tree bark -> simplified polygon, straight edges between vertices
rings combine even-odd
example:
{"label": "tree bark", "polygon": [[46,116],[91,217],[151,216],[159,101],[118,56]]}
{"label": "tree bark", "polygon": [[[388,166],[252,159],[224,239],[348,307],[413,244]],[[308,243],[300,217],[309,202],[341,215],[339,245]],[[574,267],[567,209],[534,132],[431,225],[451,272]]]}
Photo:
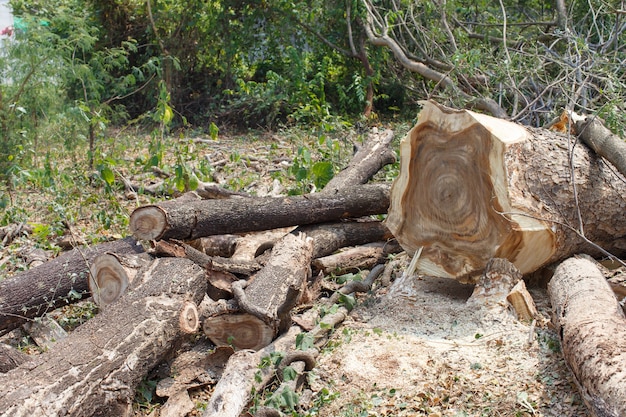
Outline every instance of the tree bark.
{"label": "tree bark", "polygon": [[553,308],[553,321],[557,328],[564,357],[572,372],[584,400],[593,415],[599,417],[617,417],[626,415],[626,335],[626,318],[605,278],[595,265],[590,260],[570,258],[558,266],[548,288]]}
{"label": "tree bark", "polygon": [[579,120],[575,122],[576,129],[582,141],[592,149],[599,155],[606,159],[617,168],[622,175],[626,178],[626,142],[612,133],[609,129],[604,126],[599,118],[594,116],[588,116],[583,120]]}
{"label": "tree bark", "polygon": [[164,258],[156,260],[141,271],[141,285],[126,294],[104,311],[78,328],[66,338],[56,343],[53,348],[0,377],[0,415],[9,417],[24,416],[118,416],[127,415],[135,394],[135,387],[148,372],[168,355],[185,335],[197,328],[197,310],[194,317],[194,306],[201,301],[206,289],[204,271],[187,259]]}
{"label": "tree bark", "polygon": [[30,360],[30,356],[6,344],[0,343],[0,373],[5,373],[13,369]]}
{"label": "tree bark", "polygon": [[186,240],[214,235],[247,232],[331,221],[347,218],[387,213],[389,199],[387,185],[362,185],[343,190],[338,194],[320,193],[278,198],[259,198],[224,200],[205,200],[185,202],[174,200],[138,208],[131,214],[130,229],[136,238],[142,240],[165,239],[170,238]]}
{"label": "tree bark", "polygon": [[425,102],[417,124],[401,142],[401,171],[392,188],[390,210],[385,223],[407,252],[412,253],[423,247],[417,270],[426,275],[454,278],[461,281],[474,282],[491,258],[506,258],[524,274],[532,272],[544,265],[558,261],[580,252],[606,256],[607,251],[617,256],[624,255],[626,248],[626,224],[623,220],[626,191],[626,184],[590,150],[583,146],[570,144],[566,136],[543,129],[532,129],[477,113],[449,109],[432,102]]}
{"label": "tree bark", "polygon": [[143,249],[132,237],[121,240],[91,246],[73,249],[44,264],[0,281],[0,336],[18,327],[30,319],[41,316],[47,312],[78,300],[88,294],[88,282],[89,266],[96,256],[106,252],[119,253],[143,253]]}
{"label": "tree bark", "polygon": [[369,269],[378,264],[384,263],[389,254],[401,252],[402,248],[394,241],[389,242],[374,242],[352,248],[348,248],[337,253],[315,259],[312,263],[312,267],[317,271],[321,271],[327,274],[333,273],[338,274],[343,274],[351,272],[356,272],[362,269]]}

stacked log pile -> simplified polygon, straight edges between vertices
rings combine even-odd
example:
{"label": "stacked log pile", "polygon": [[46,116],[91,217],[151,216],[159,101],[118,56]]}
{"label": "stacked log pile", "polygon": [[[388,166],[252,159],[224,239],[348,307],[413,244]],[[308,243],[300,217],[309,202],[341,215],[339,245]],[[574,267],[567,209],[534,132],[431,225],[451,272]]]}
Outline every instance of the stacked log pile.
{"label": "stacked log pile", "polygon": [[[289,365],[300,375],[312,367],[327,332],[348,314],[347,305],[317,321],[313,303],[319,303],[322,275],[362,269],[371,270],[363,281],[340,288],[324,302],[332,304],[351,293],[367,291],[384,272],[388,254],[404,250],[415,257],[410,267],[422,274],[478,283],[470,303],[484,303],[488,296],[523,305],[521,316],[533,321],[533,305],[520,277],[582,252],[619,258],[626,254],[626,222],[622,221],[626,200],[626,182],[600,156],[566,136],[545,130],[528,128],[468,111],[456,111],[426,101],[418,122],[401,143],[401,171],[393,186],[367,183],[384,166],[395,161],[391,131],[374,132],[349,163],[321,192],[302,196],[263,198],[238,195],[217,199],[202,199],[202,192],[136,209],[130,217],[131,238],[73,251],[0,283],[0,335],[53,309],[90,294],[101,309],[97,315],[41,355],[28,359],[7,347],[0,377],[0,416],[129,415],[136,385],[158,364],[168,362],[176,378],[163,378],[156,392],[169,399],[160,416],[183,416],[193,407],[186,389],[211,384],[216,386],[203,416],[240,416],[249,406],[251,391],[262,389],[278,373],[273,367],[259,368],[268,356],[281,356],[280,370]],[[572,269],[565,264],[556,273],[550,288],[565,355],[594,415],[623,415],[625,376],[599,366],[617,357],[623,367],[626,363],[611,350],[593,351],[607,342],[584,324],[572,319],[570,283],[558,284]],[[598,298],[615,332],[624,331],[623,315],[614,311],[615,298],[609,290],[610,297]],[[184,353],[172,361],[174,352],[201,331],[210,339],[210,347]],[[366,216],[388,214],[384,223]],[[583,335],[590,344],[582,346],[575,341]],[[582,365],[594,356],[593,370]]]}

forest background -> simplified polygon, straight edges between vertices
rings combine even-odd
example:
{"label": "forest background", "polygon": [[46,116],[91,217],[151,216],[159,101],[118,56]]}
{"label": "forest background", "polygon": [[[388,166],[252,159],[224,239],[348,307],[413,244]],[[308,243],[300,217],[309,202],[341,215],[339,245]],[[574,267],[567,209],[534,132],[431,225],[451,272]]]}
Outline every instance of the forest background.
{"label": "forest background", "polygon": [[[30,221],[45,243],[49,237],[66,233],[68,225],[91,224],[88,240],[96,241],[126,233],[129,209],[114,193],[124,189],[124,178],[136,173],[151,173],[156,166],[167,174],[166,187],[180,191],[194,189],[200,181],[214,180],[216,167],[196,152],[188,138],[204,134],[214,140],[226,132],[272,132],[299,129],[301,141],[283,177],[272,179],[287,182],[290,194],[323,187],[349,155],[352,145],[345,140],[350,131],[361,140],[368,127],[384,124],[401,133],[411,126],[419,110],[419,100],[430,99],[458,108],[470,108],[527,125],[546,126],[565,109],[599,116],[619,136],[624,130],[624,75],[626,12],[623,1],[588,0],[582,1],[454,1],[358,0],[326,1],[155,0],[141,1],[60,0],[32,1],[10,0],[15,25],[2,30],[0,64],[0,226]],[[239,190],[254,180],[239,177],[220,185]],[[16,190],[37,190],[29,196],[47,194],[43,202],[20,198]],[[242,156],[233,148],[229,158],[236,163]]]}

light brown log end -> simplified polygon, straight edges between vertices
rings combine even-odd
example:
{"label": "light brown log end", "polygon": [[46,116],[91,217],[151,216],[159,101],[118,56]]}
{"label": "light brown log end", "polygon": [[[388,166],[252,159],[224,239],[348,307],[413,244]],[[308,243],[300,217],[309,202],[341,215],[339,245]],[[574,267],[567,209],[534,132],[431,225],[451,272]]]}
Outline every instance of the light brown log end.
{"label": "light brown log end", "polygon": [[166,213],[160,208],[156,206],[143,206],[134,210],[130,217],[129,226],[131,232],[134,237],[139,240],[155,240],[161,238],[167,227],[167,220]]}
{"label": "light brown log end", "polygon": [[220,299],[231,299],[233,295],[231,287],[232,283],[239,279],[233,274],[225,271],[218,271],[211,269],[207,269],[207,294],[212,300],[216,301]]}
{"label": "light brown log end", "polygon": [[125,292],[129,285],[130,281],[126,271],[117,258],[110,254],[103,254],[95,258],[90,268],[89,289],[96,304],[101,307],[109,305],[118,299]]}
{"label": "light brown log end", "polygon": [[530,322],[538,316],[538,312],[536,306],[532,297],[528,291],[523,280],[520,280],[513,288],[507,296],[506,298],[516,312],[517,316],[520,321]]}
{"label": "light brown log end", "polygon": [[554,252],[554,236],[549,227],[535,216],[515,215],[510,199],[506,157],[509,148],[530,138],[529,132],[520,125],[472,112],[449,109],[432,102],[425,102],[416,125],[400,143],[401,170],[392,187],[390,209],[385,223],[409,255],[424,247],[417,270],[426,275],[454,278],[462,281],[473,282],[489,260],[494,257],[510,259],[523,273],[531,272],[546,262]]}
{"label": "light brown log end", "polygon": [[195,303],[188,301],[184,302],[184,303],[179,316],[179,325],[182,332],[188,334],[193,334],[199,329],[200,325],[200,321],[198,309]]}
{"label": "light brown log end", "polygon": [[208,318],[204,321],[203,328],[204,332],[213,343],[218,346],[231,346],[239,350],[247,349],[258,350],[270,344],[274,336],[274,330],[268,325],[258,318],[248,313],[243,313],[239,314],[226,314]]}

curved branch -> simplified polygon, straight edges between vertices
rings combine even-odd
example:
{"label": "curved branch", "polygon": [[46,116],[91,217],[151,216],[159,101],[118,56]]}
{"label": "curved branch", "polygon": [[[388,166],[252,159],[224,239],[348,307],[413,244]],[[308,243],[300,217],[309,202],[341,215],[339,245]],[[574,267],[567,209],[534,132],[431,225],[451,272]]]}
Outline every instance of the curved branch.
{"label": "curved branch", "polygon": [[367,20],[363,25],[367,36],[369,40],[373,45],[386,47],[390,49],[397,61],[405,68],[410,71],[415,72],[427,79],[433,81],[460,96],[466,100],[472,102],[475,108],[486,111],[499,118],[508,118],[507,114],[494,100],[487,98],[474,98],[460,89],[452,78],[445,74],[439,72],[420,62],[415,61],[409,58],[399,44],[392,37],[387,34],[387,28],[383,26],[380,34],[375,34],[373,28],[373,21],[374,13],[370,4],[365,2],[367,9]]}

